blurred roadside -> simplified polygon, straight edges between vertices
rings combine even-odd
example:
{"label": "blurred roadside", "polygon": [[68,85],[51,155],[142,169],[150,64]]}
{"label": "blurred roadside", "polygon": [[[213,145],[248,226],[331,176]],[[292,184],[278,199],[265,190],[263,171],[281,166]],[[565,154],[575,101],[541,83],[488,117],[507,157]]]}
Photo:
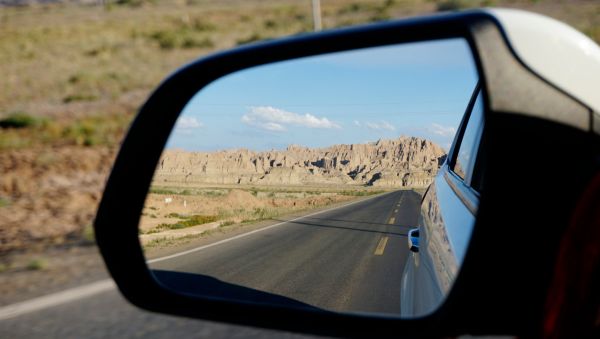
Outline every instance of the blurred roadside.
{"label": "blurred roadside", "polygon": [[[205,54],[259,40],[312,31],[311,1],[287,0],[282,1],[268,0],[102,0],[54,1],[0,0],[0,174],[0,282],[13,281],[10,288],[26,285],[41,291],[43,287],[26,282],[53,275],[58,285],[77,280],[87,269],[89,279],[97,276],[102,264],[97,258],[91,225],[104,184],[120,142],[137,109],[157,84],[174,69]],[[547,15],[568,23],[600,43],[600,2],[592,0],[445,0],[321,0],[323,27],[327,29],[448,10],[487,6],[519,8]],[[2,304],[14,301],[7,298]]]}

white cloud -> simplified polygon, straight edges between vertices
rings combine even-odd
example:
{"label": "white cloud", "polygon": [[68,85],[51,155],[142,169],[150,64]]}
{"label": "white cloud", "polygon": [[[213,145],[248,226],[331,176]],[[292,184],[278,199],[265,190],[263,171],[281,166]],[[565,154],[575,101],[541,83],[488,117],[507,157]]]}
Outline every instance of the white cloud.
{"label": "white cloud", "polygon": [[355,120],[354,121],[354,125],[360,127],[361,125],[361,123],[359,121]]}
{"label": "white cloud", "polygon": [[282,125],[277,123],[271,122],[267,122],[262,124],[262,127],[267,130],[274,131],[286,131],[286,128]]}
{"label": "white cloud", "polygon": [[256,107],[250,107],[250,113],[243,115],[241,121],[249,125],[272,131],[285,131],[287,130],[286,126],[292,125],[313,128],[341,128],[339,125],[325,117],[319,118],[311,114],[307,113],[303,115],[268,106],[260,106]]}
{"label": "white cloud", "polygon": [[456,133],[456,128],[451,126],[444,126],[436,123],[432,123],[429,129],[430,132],[437,135],[447,137],[451,137],[455,135]]}
{"label": "white cloud", "polygon": [[378,123],[372,122],[367,122],[366,125],[369,128],[375,130],[384,130],[393,131],[396,129],[395,126],[394,126],[389,123],[385,121],[382,121]]}
{"label": "white cloud", "polygon": [[188,130],[203,127],[203,124],[194,117],[188,117],[183,116],[179,117],[176,123],[175,128],[182,130]]}

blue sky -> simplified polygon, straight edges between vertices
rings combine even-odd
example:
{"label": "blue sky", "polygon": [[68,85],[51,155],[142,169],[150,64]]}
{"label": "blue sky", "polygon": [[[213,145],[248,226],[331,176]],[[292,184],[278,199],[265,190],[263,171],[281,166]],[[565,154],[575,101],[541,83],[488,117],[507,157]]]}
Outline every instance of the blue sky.
{"label": "blue sky", "polygon": [[402,135],[428,138],[445,148],[449,147],[477,80],[477,74],[468,45],[462,38],[364,49],[292,60],[248,69],[225,76],[201,90],[184,109],[168,142],[167,148],[178,148],[193,151],[208,151],[243,148],[259,151],[284,148],[291,144],[313,147],[323,147],[335,144],[361,143],[398,137]]}

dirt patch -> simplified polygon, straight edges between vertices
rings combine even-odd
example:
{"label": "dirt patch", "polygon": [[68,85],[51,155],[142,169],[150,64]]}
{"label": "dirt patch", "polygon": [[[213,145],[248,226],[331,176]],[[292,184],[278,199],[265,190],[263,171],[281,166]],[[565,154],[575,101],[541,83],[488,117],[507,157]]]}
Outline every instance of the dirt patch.
{"label": "dirt patch", "polygon": [[5,254],[16,250],[33,249],[53,244],[60,244],[70,241],[78,241],[85,238],[85,230],[90,228],[107,177],[115,155],[115,150],[107,147],[74,147],[46,148],[6,151],[0,153],[0,202],[0,254],[4,263],[8,260]]}

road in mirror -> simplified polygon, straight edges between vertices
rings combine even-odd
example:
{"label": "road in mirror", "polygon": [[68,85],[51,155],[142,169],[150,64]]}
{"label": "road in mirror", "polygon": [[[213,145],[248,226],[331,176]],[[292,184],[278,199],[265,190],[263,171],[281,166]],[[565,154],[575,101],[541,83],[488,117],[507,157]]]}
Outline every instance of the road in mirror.
{"label": "road in mirror", "polygon": [[[211,297],[346,312],[370,312],[412,316],[433,311],[444,299],[459,268],[464,248],[470,235],[474,218],[448,218],[461,221],[444,231],[446,214],[445,203],[436,200],[448,193],[436,187],[426,201],[428,208],[421,211],[422,196],[431,183],[438,180],[458,128],[479,80],[468,44],[460,38],[363,49],[292,60],[248,69],[223,77],[198,93],[183,110],[159,162],[140,221],[140,240],[155,278],[173,290]],[[439,263],[425,258],[430,254],[451,256],[443,272],[443,288],[436,283],[437,275],[426,262]],[[428,251],[428,227],[435,227],[445,240],[443,251]],[[419,228],[420,252],[409,251],[407,234],[411,229]],[[421,269],[430,272],[423,275],[414,274]]]}

